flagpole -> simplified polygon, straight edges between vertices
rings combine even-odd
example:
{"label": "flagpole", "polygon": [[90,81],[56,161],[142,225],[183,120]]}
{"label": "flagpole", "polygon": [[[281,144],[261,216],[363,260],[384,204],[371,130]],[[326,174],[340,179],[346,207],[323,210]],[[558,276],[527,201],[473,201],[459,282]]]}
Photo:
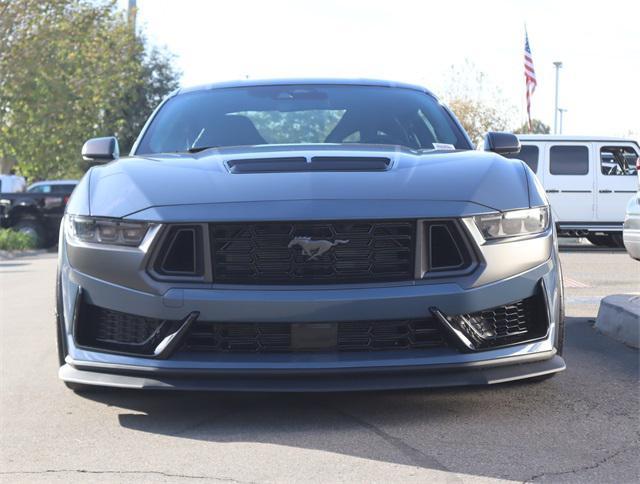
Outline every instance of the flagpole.
{"label": "flagpole", "polygon": [[555,96],[554,119],[554,134],[558,134],[558,109],[559,87],[559,74],[560,70],[563,66],[563,62],[557,61],[553,63],[556,69],[555,88]]}

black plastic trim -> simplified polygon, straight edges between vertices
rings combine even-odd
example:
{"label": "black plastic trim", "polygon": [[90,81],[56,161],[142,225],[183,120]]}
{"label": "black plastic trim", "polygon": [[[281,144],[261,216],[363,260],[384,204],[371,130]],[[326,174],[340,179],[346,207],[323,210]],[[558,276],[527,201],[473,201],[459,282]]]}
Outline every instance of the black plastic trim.
{"label": "black plastic trim", "polygon": [[143,368],[93,362],[76,361],[67,356],[67,363],[60,369],[60,378],[66,381],[93,385],[145,389],[185,390],[252,391],[276,391],[281,392],[304,391],[310,392],[400,389],[494,384],[551,374],[562,371],[567,367],[564,360],[553,351],[508,357],[487,361],[447,365],[436,365],[346,368],[310,370],[305,369],[285,370],[241,370],[225,369],[215,370]]}

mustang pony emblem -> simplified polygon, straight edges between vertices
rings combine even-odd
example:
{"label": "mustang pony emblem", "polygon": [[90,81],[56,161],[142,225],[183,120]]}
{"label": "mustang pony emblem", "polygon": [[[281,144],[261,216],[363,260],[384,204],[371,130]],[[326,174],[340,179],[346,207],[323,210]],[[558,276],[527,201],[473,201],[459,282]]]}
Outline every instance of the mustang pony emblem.
{"label": "mustang pony emblem", "polygon": [[333,242],[326,240],[311,240],[311,237],[296,237],[288,243],[288,248],[291,248],[297,245],[302,249],[302,253],[307,256],[309,261],[318,258],[335,246],[342,244],[347,244],[350,240],[336,240]]}

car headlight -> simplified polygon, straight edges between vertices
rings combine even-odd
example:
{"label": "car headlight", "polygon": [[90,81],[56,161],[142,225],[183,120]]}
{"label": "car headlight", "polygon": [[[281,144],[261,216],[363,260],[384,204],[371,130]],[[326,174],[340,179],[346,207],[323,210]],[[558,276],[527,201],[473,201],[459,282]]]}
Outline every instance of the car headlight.
{"label": "car headlight", "polygon": [[549,207],[546,206],[529,209],[508,211],[499,213],[475,216],[474,221],[484,238],[488,240],[531,235],[543,232],[547,230],[549,226]]}
{"label": "car headlight", "polygon": [[83,216],[71,215],[67,215],[67,234],[72,238],[84,242],[115,245],[134,246],[139,246],[148,230],[149,224],[144,222],[132,222],[115,219]]}

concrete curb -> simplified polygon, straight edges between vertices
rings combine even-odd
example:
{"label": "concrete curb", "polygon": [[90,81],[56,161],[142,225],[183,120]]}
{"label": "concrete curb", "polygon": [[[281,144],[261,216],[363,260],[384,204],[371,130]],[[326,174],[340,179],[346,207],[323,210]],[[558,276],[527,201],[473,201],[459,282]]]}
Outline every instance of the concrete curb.
{"label": "concrete curb", "polygon": [[600,332],[634,348],[640,348],[640,295],[624,294],[626,295],[613,295],[602,298],[595,325]]}
{"label": "concrete curb", "polygon": [[43,248],[38,250],[20,250],[14,251],[0,250],[0,260],[10,260],[24,257],[40,255],[49,252]]}

